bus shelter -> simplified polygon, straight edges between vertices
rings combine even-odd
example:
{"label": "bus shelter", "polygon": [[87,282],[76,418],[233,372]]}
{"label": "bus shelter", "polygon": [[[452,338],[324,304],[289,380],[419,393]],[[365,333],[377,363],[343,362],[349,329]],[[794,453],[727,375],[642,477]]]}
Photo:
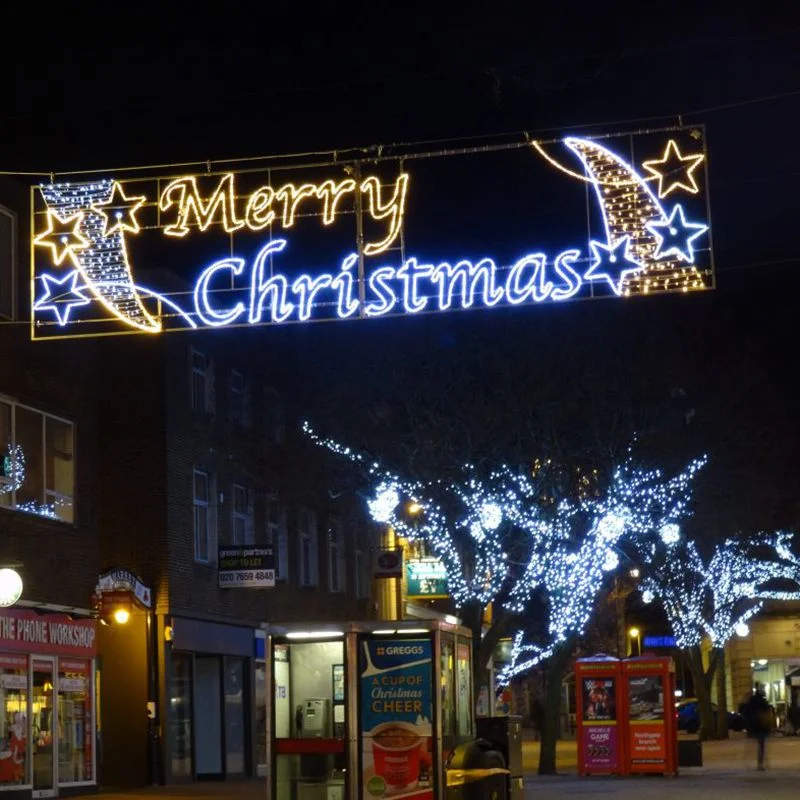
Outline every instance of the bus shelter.
{"label": "bus shelter", "polygon": [[414,621],[265,625],[266,689],[267,800],[370,800],[386,796],[399,800],[438,800],[446,794],[445,760],[453,748],[474,738],[470,630],[439,620]]}

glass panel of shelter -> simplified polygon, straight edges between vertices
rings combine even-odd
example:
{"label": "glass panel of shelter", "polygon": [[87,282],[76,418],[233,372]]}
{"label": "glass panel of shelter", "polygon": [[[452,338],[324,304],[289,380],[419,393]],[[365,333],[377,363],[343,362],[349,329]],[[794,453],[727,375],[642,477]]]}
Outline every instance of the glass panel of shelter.
{"label": "glass panel of shelter", "polygon": [[331,641],[298,641],[274,644],[272,661],[273,699],[273,728],[275,740],[275,768],[273,772],[273,797],[277,800],[311,800],[318,797],[335,800],[344,796],[346,716],[345,667],[345,644],[341,638]]}

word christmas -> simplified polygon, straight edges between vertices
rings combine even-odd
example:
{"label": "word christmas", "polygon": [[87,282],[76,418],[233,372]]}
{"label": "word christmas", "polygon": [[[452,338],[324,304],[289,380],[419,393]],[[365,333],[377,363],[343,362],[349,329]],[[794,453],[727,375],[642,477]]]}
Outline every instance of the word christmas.
{"label": "word christmas", "polygon": [[[616,296],[707,288],[711,262],[704,203],[698,203],[698,171],[706,158],[702,152],[684,151],[672,137],[636,168],[603,143],[571,136],[559,144],[570,154],[564,162],[538,142],[524,149],[590,191],[598,204],[580,228],[591,232],[584,243],[550,253],[522,247],[510,261],[490,255],[433,260],[407,252],[407,207],[411,189],[411,174],[402,171],[387,183],[373,175],[361,176],[359,165],[344,169],[348,177],[296,184],[287,182],[274,186],[249,172],[121,182],[107,178],[90,183],[52,183],[39,186],[34,197],[32,336],[106,334],[132,329],[154,334],[170,328],[217,327],[404,315],[479,307],[516,306],[565,301],[578,296]],[[227,235],[226,257],[211,257],[190,282],[190,290],[172,294],[138,283],[132,261],[138,235],[161,236],[163,244],[212,233]],[[324,231],[346,216],[356,233],[352,245],[322,257],[323,270],[303,269],[310,256],[302,246],[307,238],[316,255],[326,242],[307,226],[320,222]],[[184,277],[188,266],[175,259],[173,246],[168,262]],[[293,246],[287,232],[297,233]]]}

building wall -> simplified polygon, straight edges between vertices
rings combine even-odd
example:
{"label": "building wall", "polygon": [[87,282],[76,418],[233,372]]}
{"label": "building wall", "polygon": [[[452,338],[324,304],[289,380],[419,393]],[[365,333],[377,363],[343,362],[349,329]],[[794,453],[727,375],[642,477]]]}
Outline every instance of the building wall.
{"label": "building wall", "polygon": [[[16,288],[16,318],[0,323],[0,394],[38,410],[70,420],[74,424],[75,508],[73,524],[46,519],[33,514],[0,508],[0,559],[22,562],[21,573],[24,581],[23,602],[53,604],[88,609],[98,569],[97,462],[96,398],[91,390],[94,384],[95,344],[90,340],[41,342],[30,342],[29,219],[29,189],[3,178],[0,182],[0,204],[16,213],[17,222],[15,278]],[[11,267],[0,253],[0,268],[3,282],[9,280]],[[7,442],[0,442],[4,456]]]}
{"label": "building wall", "polygon": [[748,695],[752,692],[753,682],[753,668],[750,663],[761,660],[774,661],[800,660],[800,604],[783,604],[774,607],[767,612],[749,622],[750,634],[746,637],[734,637],[729,643],[726,649],[726,661],[728,665],[729,691],[730,706],[734,708]]}
{"label": "building wall", "polygon": [[[350,520],[350,510],[331,500],[326,476],[319,469],[320,454],[300,441],[290,428],[284,444],[276,443],[270,429],[269,415],[264,403],[264,389],[269,383],[269,359],[255,360],[226,333],[213,332],[193,337],[172,337],[167,344],[167,461],[170,609],[172,613],[257,625],[266,621],[362,618],[368,613],[367,600],[354,597],[353,560],[346,561],[342,592],[329,592],[326,532],[330,513]],[[265,497],[277,497],[287,508],[289,580],[269,590],[219,589],[215,546],[209,565],[194,561],[193,467],[200,468],[213,477],[213,495],[217,544],[233,543],[232,484],[245,484],[252,497],[255,544],[266,542]],[[317,513],[319,586],[315,587],[298,586],[297,510],[304,505]],[[205,413],[191,410],[191,353],[194,348],[213,360],[214,412]],[[250,395],[250,425],[243,426],[230,421],[229,379],[232,368],[245,375]],[[352,526],[346,546],[351,548]]]}

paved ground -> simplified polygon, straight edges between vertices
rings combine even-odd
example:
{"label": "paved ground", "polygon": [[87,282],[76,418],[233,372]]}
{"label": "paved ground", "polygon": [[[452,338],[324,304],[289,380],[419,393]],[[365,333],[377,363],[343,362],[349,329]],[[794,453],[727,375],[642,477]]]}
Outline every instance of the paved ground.
{"label": "paved ground", "polygon": [[[777,737],[770,740],[767,747],[768,769],[764,772],[755,771],[755,744],[741,735],[727,741],[705,743],[703,747],[703,767],[682,769],[677,779],[654,776],[628,778],[594,777],[579,778],[576,773],[576,751],[574,743],[561,742],[558,751],[558,776],[540,777],[534,773],[538,757],[538,742],[524,741],[525,800],[570,800],[574,798],[592,800],[798,800],[800,796],[800,737]],[[265,787],[262,779],[236,783],[206,783],[141,790],[134,792],[104,793],[94,796],[99,800],[155,800],[162,797],[186,800],[262,800],[265,796]]]}

